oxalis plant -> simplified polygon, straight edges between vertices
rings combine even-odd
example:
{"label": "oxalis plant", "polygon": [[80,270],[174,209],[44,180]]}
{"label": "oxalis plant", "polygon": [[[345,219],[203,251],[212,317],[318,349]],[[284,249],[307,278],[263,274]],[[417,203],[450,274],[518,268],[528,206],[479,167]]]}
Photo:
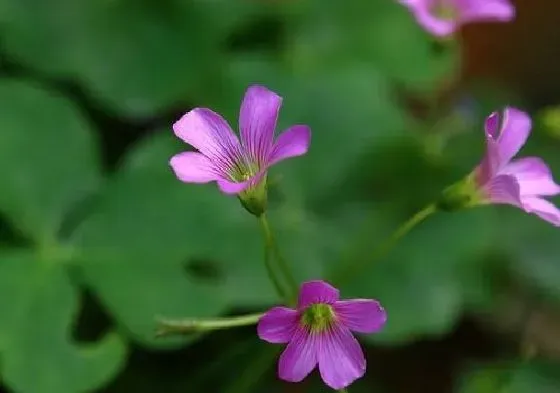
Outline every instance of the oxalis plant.
{"label": "oxalis plant", "polygon": [[[264,312],[219,319],[163,320],[159,322],[158,335],[184,334],[255,325],[258,336],[267,343],[287,345],[278,360],[278,378],[290,382],[300,382],[317,367],[323,381],[332,389],[343,392],[366,372],[366,358],[353,333],[370,334],[382,330],[392,310],[385,310],[379,301],[371,299],[342,300],[337,287],[360,274],[367,264],[389,253],[398,240],[433,214],[492,204],[509,204],[539,217],[555,226],[560,226],[560,211],[545,198],[560,194],[560,186],[556,184],[547,165],[538,157],[514,158],[529,137],[532,123],[530,117],[520,109],[509,107],[489,115],[483,126],[486,152],[479,164],[467,176],[446,188],[438,199],[415,214],[383,242],[377,245],[369,259],[358,259],[337,265],[337,270],[329,277],[298,283],[284,257],[267,217],[267,173],[270,167],[286,159],[305,155],[310,147],[312,130],[306,125],[295,125],[282,132],[275,139],[275,129],[282,102],[279,95],[263,86],[253,85],[247,89],[239,112],[239,137],[220,115],[207,108],[196,108],[187,113],[173,125],[174,135],[198,150],[179,153],[171,158],[170,165],[177,178],[184,183],[216,183],[220,191],[229,196],[236,196],[244,208],[257,219],[263,232],[264,246],[264,261],[270,281],[284,303]],[[420,25],[437,37],[448,37],[462,24],[474,21],[511,21],[516,11],[508,0],[401,0],[402,4],[410,9]]]}

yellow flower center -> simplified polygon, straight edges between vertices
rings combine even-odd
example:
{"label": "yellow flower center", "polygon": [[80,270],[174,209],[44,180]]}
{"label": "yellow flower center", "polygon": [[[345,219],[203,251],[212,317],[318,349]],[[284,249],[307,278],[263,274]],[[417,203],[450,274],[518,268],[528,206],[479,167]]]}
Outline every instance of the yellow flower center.
{"label": "yellow flower center", "polygon": [[327,304],[313,304],[306,308],[301,317],[301,321],[302,325],[314,333],[322,332],[329,328],[335,321],[336,317],[334,311],[331,306]]}
{"label": "yellow flower center", "polygon": [[458,12],[457,7],[453,4],[455,0],[432,0],[431,12],[440,19],[445,20],[456,20]]}

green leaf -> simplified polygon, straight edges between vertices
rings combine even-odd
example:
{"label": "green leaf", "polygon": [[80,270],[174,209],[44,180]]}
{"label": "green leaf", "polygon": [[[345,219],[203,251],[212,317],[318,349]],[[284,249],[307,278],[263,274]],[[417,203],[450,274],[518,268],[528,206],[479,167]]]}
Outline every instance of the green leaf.
{"label": "green leaf", "polygon": [[[364,336],[370,341],[391,344],[409,342],[426,335],[441,335],[451,330],[471,297],[480,295],[477,290],[486,274],[480,258],[489,248],[493,241],[494,227],[493,217],[481,209],[450,214],[438,213],[419,225],[400,241],[394,247],[385,258],[375,261],[358,277],[344,288],[347,297],[351,294],[357,297],[378,299],[388,312],[387,324],[379,334]],[[387,226],[378,226],[376,230],[372,230],[370,239],[375,239],[375,244],[362,251],[365,259],[374,251],[372,250],[392,232],[386,230]],[[380,222],[388,223],[387,213],[378,214]]]}
{"label": "green leaf", "polygon": [[506,207],[501,211],[502,235],[498,244],[511,261],[510,270],[529,285],[534,287],[545,296],[560,303],[560,291],[558,284],[560,277],[560,268],[557,257],[560,251],[560,245],[558,241],[558,229],[534,215],[529,215],[521,210],[510,207]]}
{"label": "green leaf", "polygon": [[41,243],[52,242],[60,228],[64,216],[77,202],[99,184],[99,165],[96,155],[96,145],[89,126],[82,118],[72,103],[54,92],[48,91],[40,86],[20,80],[0,80],[0,176],[0,210],[23,232]]}
{"label": "green leaf", "polygon": [[536,360],[527,362],[517,361],[488,364],[477,368],[466,375],[459,389],[459,393],[531,393],[535,392],[544,393],[552,393],[557,392],[560,388],[560,379],[557,372],[559,364],[553,361],[541,361]]}
{"label": "green leaf", "polygon": [[98,342],[78,345],[71,339],[71,330],[79,305],[79,296],[77,290],[69,279],[63,261],[55,257],[44,257],[25,251],[5,252],[0,257],[0,306],[2,310],[0,317],[0,352],[2,356],[2,371],[4,382],[14,390],[26,393],[50,393],[90,391],[108,382],[124,365],[126,352],[125,347],[117,335],[110,333]]}
{"label": "green leaf", "polygon": [[[129,155],[121,171],[104,193],[94,213],[76,233],[75,243],[82,251],[86,279],[121,323],[143,342],[152,344],[154,315],[163,315],[170,318],[213,316],[220,313],[228,306],[263,306],[279,301],[267,276],[263,259],[263,241],[257,219],[244,210],[236,198],[222,194],[214,184],[203,185],[185,184],[176,179],[168,165],[171,156],[187,148],[177,140],[169,129],[162,134],[143,142]],[[301,280],[319,276],[328,250],[328,239],[321,236],[327,227],[293,203],[273,209],[269,214],[272,228],[285,255]],[[215,271],[216,277],[205,279],[185,270],[185,264],[197,261]]]}
{"label": "green leaf", "polygon": [[88,92],[119,113],[132,117],[149,117],[198,95],[204,95],[210,84],[214,83],[221,71],[224,40],[233,28],[240,24],[256,7],[222,0],[209,2],[191,1],[168,1],[162,4],[146,0],[105,0],[82,2],[67,0],[54,0],[47,4],[36,0],[25,4],[17,0],[0,0],[0,6],[5,50],[23,64],[48,74],[82,83]]}
{"label": "green leaf", "polygon": [[355,170],[360,167],[365,155],[373,155],[395,143],[409,143],[412,138],[406,131],[406,116],[395,100],[388,79],[373,67],[368,67],[364,64],[351,63],[325,69],[318,68],[309,73],[290,69],[275,63],[270,57],[262,56],[241,56],[231,63],[230,76],[233,88],[239,96],[239,101],[231,100],[230,107],[222,103],[216,105],[231,116],[238,110],[243,88],[252,83],[264,83],[284,98],[276,134],[294,124],[308,124],[312,131],[312,140],[309,152],[305,156],[284,162],[270,171],[278,187],[288,200],[317,211],[321,206],[328,205],[332,206],[341,202],[340,191],[348,188],[350,180],[356,178]]}
{"label": "green leaf", "polygon": [[221,276],[217,282],[200,280],[187,272],[187,264],[195,259],[206,261],[209,256],[206,252],[215,248],[227,256],[228,250],[222,248],[220,224],[224,219],[243,220],[242,209],[230,209],[237,201],[222,197],[217,190],[206,187],[187,187],[174,178],[167,163],[176,146],[170,138],[155,140],[149,140],[131,154],[121,170],[103,192],[91,214],[76,231],[74,238],[75,246],[80,250],[82,262],[81,266],[85,279],[121,324],[128,329],[134,338],[148,345],[162,345],[162,340],[154,341],[154,332],[157,317],[173,318],[214,316],[224,311],[227,302],[220,285]]}
{"label": "green leaf", "polygon": [[444,50],[437,51],[431,36],[421,29],[405,7],[396,1],[372,0],[365,3],[361,0],[351,0],[343,2],[325,2],[317,0],[307,3],[296,20],[292,20],[290,56],[296,69],[326,69],[337,66],[343,62],[353,61],[364,64],[379,71],[385,76],[411,89],[423,91],[432,90],[435,83],[451,72],[456,64],[456,51],[451,40],[447,42]]}

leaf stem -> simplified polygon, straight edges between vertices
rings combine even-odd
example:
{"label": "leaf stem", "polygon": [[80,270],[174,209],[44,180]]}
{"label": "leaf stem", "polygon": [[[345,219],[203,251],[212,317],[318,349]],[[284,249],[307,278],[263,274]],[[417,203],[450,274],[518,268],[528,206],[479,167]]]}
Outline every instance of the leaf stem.
{"label": "leaf stem", "polygon": [[210,319],[196,319],[174,320],[160,320],[159,325],[156,331],[156,336],[160,337],[172,335],[184,335],[199,332],[231,328],[236,327],[252,325],[256,324],[263,314],[261,313],[240,316]]}
{"label": "leaf stem", "polygon": [[[286,261],[283,257],[277,244],[274,237],[266,215],[262,214],[259,218],[265,241],[265,263],[269,277],[276,289],[279,295],[284,298],[287,304],[292,304],[297,294],[297,283]],[[272,258],[273,254],[276,260],[279,273],[277,276],[273,263]],[[283,283],[287,284],[287,288],[284,287]]]}
{"label": "leaf stem", "polygon": [[374,249],[371,258],[355,258],[349,263],[340,265],[341,267],[339,271],[334,273],[331,281],[339,285],[340,285],[350,280],[369,264],[373,260],[375,260],[384,256],[394,247],[396,243],[416,226],[422,222],[428,217],[437,211],[437,207],[436,204],[430,204],[415,214],[392,233],[392,235]]}

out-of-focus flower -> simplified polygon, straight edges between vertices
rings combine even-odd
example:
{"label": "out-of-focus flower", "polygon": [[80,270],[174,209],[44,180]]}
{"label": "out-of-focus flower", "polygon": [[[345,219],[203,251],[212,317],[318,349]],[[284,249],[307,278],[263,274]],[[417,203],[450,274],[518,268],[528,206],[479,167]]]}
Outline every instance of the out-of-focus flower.
{"label": "out-of-focus flower", "polygon": [[413,14],[419,24],[426,30],[432,34],[439,37],[444,37],[453,33],[462,25],[474,22],[482,22],[486,21],[505,22],[511,21],[515,16],[515,9],[509,0],[399,0],[401,4],[407,6]]}
{"label": "out-of-focus flower", "polygon": [[498,113],[494,112],[486,119],[485,128],[487,150],[483,160],[467,179],[452,186],[446,191],[440,207],[452,209],[481,204],[509,204],[520,208],[529,213],[534,214],[556,226],[560,226],[560,209],[543,197],[560,195],[560,186],[555,183],[549,168],[540,157],[528,157],[512,160],[525,143],[530,133],[532,123],[530,117],[526,113],[514,108],[506,108],[502,116]]}
{"label": "out-of-focus flower", "polygon": [[260,319],[257,329],[260,338],[271,343],[289,343],[279,359],[278,375],[281,379],[291,382],[301,382],[317,365],[324,382],[333,389],[342,389],[364,375],[366,368],[366,362],[363,351],[351,332],[372,333],[380,330],[386,322],[386,312],[376,300],[360,299],[339,301],[339,291],[324,281],[312,281],[302,284],[296,309],[281,307],[275,307],[270,310]]}
{"label": "out-of-focus flower", "polygon": [[560,106],[554,106],[546,108],[539,113],[538,117],[542,124],[545,132],[550,136],[556,139],[560,139]]}
{"label": "out-of-focus flower", "polygon": [[227,194],[237,194],[245,207],[253,214],[260,215],[266,208],[266,178],[269,167],[287,158],[303,155],[307,152],[310,143],[311,133],[309,127],[302,125],[296,125],[289,128],[274,141],[274,135],[282,98],[265,87],[253,85],[246,92],[241,106],[239,120],[240,140],[221,116],[209,109],[203,108],[196,108],[188,112],[173,125],[173,130],[178,137],[198,150],[198,152],[184,152],[171,157],[170,164],[178,179],[188,183],[205,183],[216,181],[221,191]]}

